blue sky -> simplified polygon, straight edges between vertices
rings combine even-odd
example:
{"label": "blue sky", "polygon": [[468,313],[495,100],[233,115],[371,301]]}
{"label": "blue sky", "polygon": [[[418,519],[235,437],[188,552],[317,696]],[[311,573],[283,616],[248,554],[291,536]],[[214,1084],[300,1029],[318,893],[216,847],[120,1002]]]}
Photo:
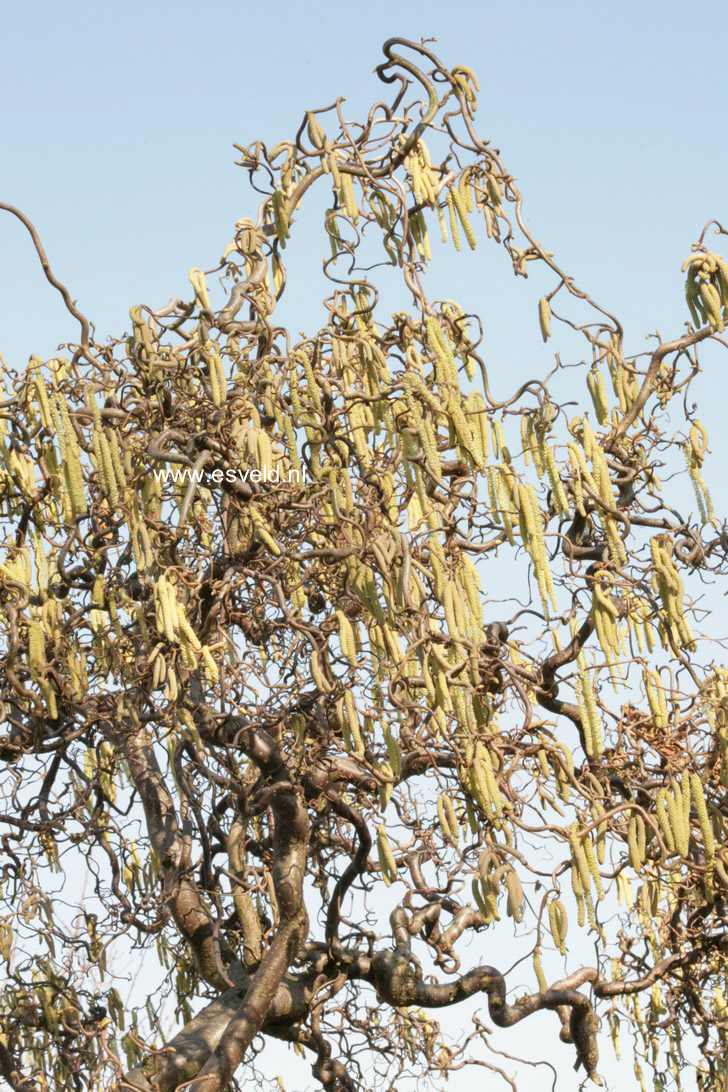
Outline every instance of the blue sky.
{"label": "blue sky", "polygon": [[[20,205],[37,226],[54,269],[103,337],[129,330],[129,307],[142,302],[157,308],[174,295],[189,296],[188,270],[214,267],[238,217],[255,215],[258,207],[232,145],[261,139],[271,144],[294,135],[306,108],[326,106],[342,95],[346,117],[358,118],[388,90],[373,75],[389,36],[436,38],[435,48],[446,63],[472,65],[481,79],[477,128],[498,148],[523,191],[528,225],[581,287],[624,322],[628,350],[642,351],[647,333],[679,334],[687,317],[680,266],[708,218],[727,219],[728,145],[723,137],[728,102],[721,28],[726,10],[717,0],[705,0],[698,12],[686,3],[500,3],[433,4],[432,0],[359,4],[209,2],[124,0],[122,4],[40,1],[4,6],[2,17],[0,199]],[[510,275],[504,253],[482,241],[475,255],[458,256],[435,240],[430,294],[458,301],[484,319],[486,357],[496,398],[552,366],[555,343],[543,347],[536,322],[536,300],[554,284],[533,274],[527,283]],[[28,237],[18,222],[3,213],[0,222],[0,349],[10,363],[22,365],[32,352],[46,358],[78,328],[43,277]],[[300,218],[288,250],[289,288],[280,317],[308,334],[320,326],[318,280],[325,244],[318,215]],[[691,389],[713,440],[723,431],[722,408],[728,397],[728,376],[720,349],[703,352],[703,375]],[[705,471],[718,509],[728,506],[728,482],[716,478],[723,457],[714,444]]]}
{"label": "blue sky", "polygon": [[[2,15],[0,200],[16,204],[35,222],[54,270],[103,337],[129,329],[128,308],[141,302],[160,307],[171,295],[189,294],[188,269],[214,265],[240,216],[255,216],[257,206],[231,144],[293,137],[305,109],[327,105],[343,94],[346,117],[357,118],[389,91],[373,76],[386,37],[437,38],[433,47],[447,65],[469,64],[481,78],[477,128],[498,147],[524,193],[529,226],[589,293],[622,318],[635,350],[649,331],[678,335],[686,318],[680,265],[703,225],[712,215],[728,224],[724,4],[707,0],[696,9],[686,3],[482,3],[436,4],[429,0],[345,5],[174,0],[36,3],[5,5]],[[514,376],[543,372],[547,364],[536,321],[536,302],[543,284],[512,280],[507,262],[482,241],[475,255],[459,258],[435,245],[435,281],[485,318],[487,358],[496,395],[512,391]],[[31,352],[47,358],[61,341],[77,336],[77,327],[43,277],[28,237],[16,221],[0,213],[0,349],[11,364],[22,365]],[[728,389],[722,355],[706,351],[703,374],[693,393],[705,403],[701,415],[714,438],[714,474],[706,463],[706,477],[724,511],[728,490],[716,471],[728,453],[718,434]],[[291,243],[291,271],[320,270],[320,222],[301,219],[299,238]],[[289,314],[295,330],[320,326],[305,284],[291,277]],[[564,1089],[577,1088],[569,1051],[562,1047]],[[531,1031],[527,1033],[498,1043],[518,1053]]]}
{"label": "blue sky", "polygon": [[[543,4],[415,3],[322,4],[211,2],[52,3],[3,6],[1,199],[19,204],[37,225],[54,268],[102,334],[127,327],[129,306],[143,301],[154,305],[187,288],[187,269],[214,263],[239,216],[255,212],[242,170],[233,166],[232,142],[273,141],[294,134],[305,107],[322,106],[345,94],[349,116],[355,116],[384,90],[373,75],[385,37],[434,37],[444,61],[474,66],[482,79],[478,126],[500,149],[523,188],[529,222],[591,293],[630,320],[644,315],[665,330],[682,298],[680,264],[705,220],[724,211],[728,153],[723,135],[726,107],[723,6],[708,0],[697,11],[686,3]],[[76,330],[41,274],[21,226],[5,215],[0,219],[0,325],[3,351],[15,362],[49,351]]]}

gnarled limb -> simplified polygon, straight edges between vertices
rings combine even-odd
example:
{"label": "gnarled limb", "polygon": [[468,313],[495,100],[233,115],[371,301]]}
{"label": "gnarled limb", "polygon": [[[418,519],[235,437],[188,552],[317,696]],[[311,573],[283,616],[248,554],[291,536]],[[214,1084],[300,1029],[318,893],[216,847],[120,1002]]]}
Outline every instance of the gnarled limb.
{"label": "gnarled limb", "polygon": [[[115,733],[116,741],[126,759],[131,777],[142,802],[151,844],[162,872],[166,896],[175,922],[183,937],[188,940],[201,976],[212,985],[224,990],[230,986],[221,973],[215,954],[211,918],[190,872],[191,829],[180,824],[173,800],[159,765],[150,736],[145,728],[128,725]],[[239,978],[242,967],[224,940],[220,949],[223,960]]]}
{"label": "gnarled limb", "polygon": [[501,1028],[510,1027],[543,1008],[554,1011],[565,1005],[571,1010],[570,1031],[577,1053],[578,1062],[583,1064],[588,1076],[600,1084],[596,1071],[599,1056],[596,1038],[597,1022],[590,1000],[575,989],[562,985],[549,989],[544,993],[525,995],[512,1004],[506,1002],[505,980],[501,972],[491,966],[480,966],[449,983],[430,983],[416,976],[407,947],[377,953],[373,959],[368,977],[381,999],[394,1006],[418,1005],[427,1008],[447,1007],[479,993],[487,994],[490,1019]]}

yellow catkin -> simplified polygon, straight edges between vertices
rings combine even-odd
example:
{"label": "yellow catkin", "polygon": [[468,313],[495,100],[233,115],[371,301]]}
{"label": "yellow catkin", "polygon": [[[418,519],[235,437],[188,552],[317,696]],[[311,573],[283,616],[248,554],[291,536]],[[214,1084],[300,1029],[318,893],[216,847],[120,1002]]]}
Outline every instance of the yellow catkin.
{"label": "yellow catkin", "polygon": [[545,994],[549,990],[542,966],[540,948],[536,947],[534,951],[533,958],[533,963],[534,971],[539,987],[540,993]]}
{"label": "yellow catkin", "polygon": [[482,916],[487,919],[490,916],[483,896],[481,890],[480,882],[478,877],[474,877],[471,882],[471,888],[475,902]]}
{"label": "yellow catkin", "polygon": [[352,691],[347,689],[344,696],[344,706],[345,718],[354,750],[359,754],[363,755],[365,751],[364,741],[361,732],[361,726]]}
{"label": "yellow catkin", "polygon": [[285,196],[281,190],[277,190],[272,194],[271,202],[276,233],[280,246],[285,249],[286,241],[290,237],[289,224]]}
{"label": "yellow catkin", "polygon": [[51,433],[53,429],[53,423],[52,412],[46,386],[41,371],[42,362],[36,357],[32,357],[30,362],[32,367],[33,383],[43,426]]}
{"label": "yellow catkin", "polygon": [[268,525],[262,514],[252,504],[247,508],[252,521],[256,536],[260,542],[264,544],[274,556],[280,556],[281,552],[281,548],[274,538]]}
{"label": "yellow catkin", "polygon": [[706,863],[711,863],[715,855],[715,841],[711,822],[707,810],[702,782],[698,774],[692,774],[690,778],[691,797],[696,809],[702,835]]}
{"label": "yellow catkin", "polygon": [[460,834],[460,827],[453,803],[449,796],[445,794],[443,800],[444,811],[447,820],[447,824],[451,834],[451,839],[456,846],[458,842]]}
{"label": "yellow catkin", "polygon": [[52,407],[61,455],[62,477],[70,504],[72,516],[78,518],[87,515],[88,509],[84,489],[79,443],[71,422],[67,402],[57,393]]}
{"label": "yellow catkin", "polygon": [[597,369],[595,367],[587,373],[587,386],[591,396],[597,418],[599,424],[604,424],[608,418],[609,409],[603,377]]}
{"label": "yellow catkin", "polygon": [[437,813],[442,835],[444,841],[453,841],[453,835],[449,825],[448,818],[444,802],[444,794],[439,794],[437,800]]}
{"label": "yellow catkin", "polygon": [[207,290],[205,276],[199,268],[194,268],[189,271],[189,279],[194,289],[199,304],[202,309],[211,312],[212,308]]}
{"label": "yellow catkin", "polygon": [[476,239],[474,231],[468,215],[467,209],[463,200],[457,190],[453,189],[451,191],[453,203],[462,224],[464,232],[470,248],[474,250],[476,247]]}
{"label": "yellow catkin", "polygon": [[454,244],[456,251],[460,251],[461,248],[457,216],[452,189],[448,187],[446,196],[446,200],[450,221],[450,228]]}
{"label": "yellow catkin", "polygon": [[390,726],[386,726],[384,734],[385,742],[387,749],[389,761],[394,775],[397,779],[401,776],[402,770],[402,755],[398,739],[394,735]]}
{"label": "yellow catkin", "polygon": [[209,686],[214,687],[219,680],[219,669],[208,647],[203,646],[201,652],[205,676]]}
{"label": "yellow catkin", "polygon": [[574,893],[579,894],[588,892],[590,888],[591,874],[583,843],[577,833],[577,824],[573,824],[569,836],[572,859],[572,886],[576,877],[579,882],[578,892],[574,887]]}
{"label": "yellow catkin", "polygon": [[343,201],[347,214],[354,224],[358,223],[358,211],[351,176],[348,172],[344,172],[341,176],[341,193]]}
{"label": "yellow catkin", "polygon": [[336,614],[339,626],[339,635],[341,648],[347,660],[352,668],[356,668],[357,664],[356,643],[353,629],[349,620],[341,610],[337,610]]}
{"label": "yellow catkin", "polygon": [[550,336],[551,332],[551,313],[549,301],[544,297],[539,300],[539,324],[544,342],[546,342]]}
{"label": "yellow catkin", "polygon": [[182,604],[177,603],[177,627],[179,632],[192,647],[197,651],[201,650],[201,645],[199,639],[194,631],[187,618]]}
{"label": "yellow catkin", "polygon": [[556,898],[548,903],[549,926],[554,944],[562,956],[566,954],[566,943],[568,928],[568,918],[564,907],[560,899]]}
{"label": "yellow catkin", "polygon": [[520,923],[523,919],[523,892],[521,882],[517,872],[513,869],[509,869],[506,878],[507,904],[507,913],[516,923]]}
{"label": "yellow catkin", "polygon": [[669,852],[675,852],[676,846],[674,834],[668,808],[668,803],[669,797],[666,789],[662,788],[658,792],[656,803],[656,812],[659,825]]}
{"label": "yellow catkin", "polygon": [[377,847],[380,867],[385,884],[389,886],[397,879],[398,869],[396,861],[387,835],[385,826],[382,824],[377,829]]}

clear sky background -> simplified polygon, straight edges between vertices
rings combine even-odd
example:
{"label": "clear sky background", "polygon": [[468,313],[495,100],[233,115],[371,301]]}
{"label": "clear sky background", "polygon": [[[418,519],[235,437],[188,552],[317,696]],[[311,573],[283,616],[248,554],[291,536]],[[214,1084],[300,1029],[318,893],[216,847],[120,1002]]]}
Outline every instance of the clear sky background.
{"label": "clear sky background", "polygon": [[[129,329],[128,308],[141,302],[160,307],[172,295],[189,296],[188,269],[214,266],[239,217],[256,215],[257,207],[231,144],[292,138],[306,108],[324,107],[343,94],[346,117],[357,118],[388,91],[373,75],[384,39],[394,35],[437,38],[433,47],[447,65],[471,65],[481,78],[477,128],[498,147],[524,193],[528,221],[538,238],[595,298],[623,319],[633,350],[644,347],[644,334],[678,335],[687,317],[680,266],[706,220],[714,216],[728,224],[724,3],[614,2],[604,5],[526,0],[520,3],[432,2],[320,4],[126,0],[118,3],[37,0],[0,8],[2,115],[0,119],[0,199],[20,206],[37,226],[54,270],[103,337]],[[544,284],[512,280],[504,254],[486,246],[483,232],[477,253],[461,260],[433,240],[437,283],[456,285],[443,293],[482,313],[486,323],[486,354],[496,394],[512,390],[515,376],[540,374],[548,364],[536,323],[536,301]],[[0,351],[17,366],[33,353],[46,357],[79,329],[41,274],[30,240],[18,221],[0,213]],[[704,374],[694,390],[714,442],[705,472],[721,513],[728,493],[718,469],[728,456],[723,417],[728,393],[725,353],[705,353]],[[323,249],[319,221],[303,225],[291,248],[291,270],[319,269]],[[319,328],[306,287],[291,276],[289,311],[295,329]],[[563,1090],[578,1088],[569,1048],[558,1047]],[[531,1020],[498,1043],[519,1052],[530,1035]],[[553,1017],[545,1036],[534,1043],[554,1041]]]}

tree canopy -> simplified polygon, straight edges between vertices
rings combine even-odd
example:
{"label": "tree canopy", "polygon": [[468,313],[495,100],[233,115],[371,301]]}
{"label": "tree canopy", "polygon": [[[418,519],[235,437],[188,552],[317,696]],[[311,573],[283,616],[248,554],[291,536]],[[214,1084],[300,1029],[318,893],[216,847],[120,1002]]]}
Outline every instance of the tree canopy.
{"label": "tree canopy", "polygon": [[[291,140],[238,148],[256,197],[257,214],[239,221],[216,269],[191,271],[189,298],[130,310],[131,333],[102,340],[52,270],[34,226],[18,209],[47,275],[80,325],[79,340],[51,359],[3,366],[0,399],[0,634],[2,892],[0,938],[8,984],[0,1000],[0,1075],[15,1092],[96,1089],[214,1092],[252,1084],[261,1040],[294,1045],[326,1092],[397,1086],[418,1073],[437,1083],[469,1063],[516,1087],[504,1062],[489,1051],[486,1021],[507,1029],[546,1009],[582,1074],[597,1084],[604,1039],[631,1038],[640,1087],[681,1088],[697,1069],[701,1088],[725,1087],[728,673],[720,664],[709,608],[725,577],[728,542],[702,474],[709,439],[689,398],[704,341],[720,342],[728,312],[728,265],[708,244],[725,230],[711,220],[685,260],[686,308],[667,337],[631,353],[620,320],[588,295],[528,229],[517,184],[497,149],[476,130],[477,76],[466,66],[446,67],[426,45],[391,38],[376,73],[386,94],[359,123],[345,119],[342,103],[306,113]],[[480,317],[425,291],[433,231],[456,248],[499,247],[516,277],[545,270],[551,286],[531,307],[547,345],[531,379],[512,391],[506,368],[492,382]],[[276,324],[276,307],[287,287],[285,251],[314,192],[328,199],[321,233],[329,292],[304,335]],[[458,1041],[440,1029],[437,1011],[482,995],[482,1005]],[[129,998],[123,971],[143,959],[146,977]],[[517,973],[500,960],[517,949]]]}

